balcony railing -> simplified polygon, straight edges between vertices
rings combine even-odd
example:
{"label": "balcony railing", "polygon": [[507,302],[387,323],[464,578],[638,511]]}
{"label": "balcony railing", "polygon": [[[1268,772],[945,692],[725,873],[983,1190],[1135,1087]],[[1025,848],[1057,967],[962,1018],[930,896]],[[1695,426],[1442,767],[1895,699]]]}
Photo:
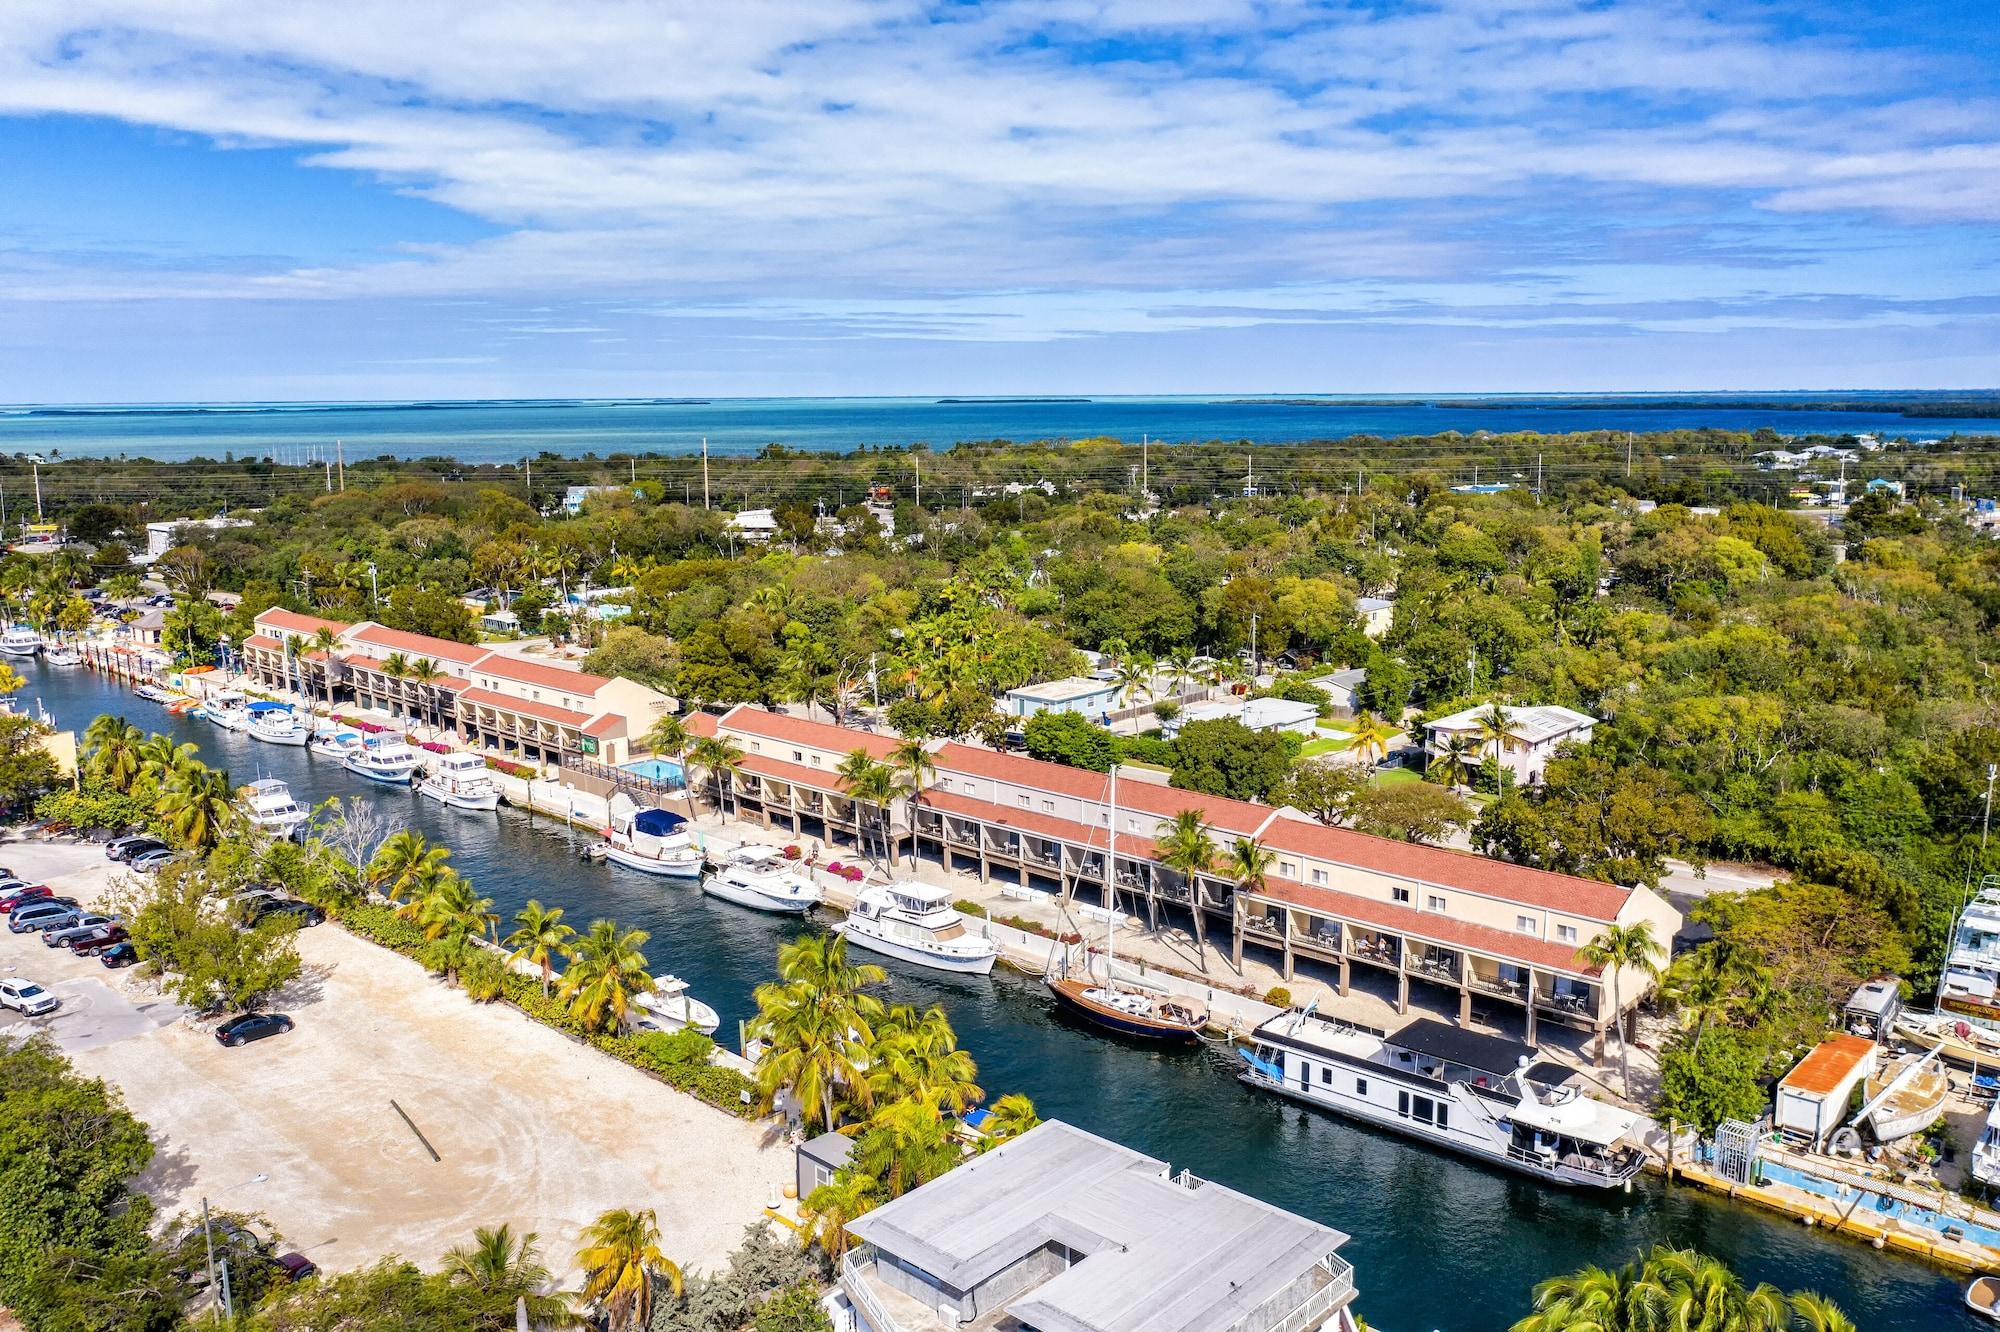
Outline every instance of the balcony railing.
{"label": "balcony railing", "polygon": [[841,1269],[843,1289],[860,1308],[865,1320],[875,1332],[904,1332],[902,1325],[890,1314],[873,1288],[872,1279],[867,1270],[875,1265],[875,1251],[872,1246],[863,1246],[849,1252],[843,1260]]}
{"label": "balcony railing", "polygon": [[1352,1266],[1336,1255],[1328,1254],[1316,1266],[1326,1274],[1325,1282],[1288,1310],[1274,1309],[1270,1300],[1231,1324],[1225,1332],[1303,1332],[1318,1325],[1330,1313],[1352,1298],[1354,1287]]}
{"label": "balcony railing", "polygon": [[1507,979],[1495,973],[1485,973],[1474,969],[1469,974],[1469,983],[1472,988],[1518,1000],[1525,998],[1526,987],[1523,981]]}

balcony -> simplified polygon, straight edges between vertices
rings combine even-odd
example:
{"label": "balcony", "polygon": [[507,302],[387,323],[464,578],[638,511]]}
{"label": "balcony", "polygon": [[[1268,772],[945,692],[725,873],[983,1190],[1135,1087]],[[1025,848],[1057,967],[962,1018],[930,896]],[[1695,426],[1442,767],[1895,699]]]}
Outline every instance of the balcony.
{"label": "balcony", "polygon": [[1307,917],[1308,924],[1300,928],[1295,917],[1292,935],[1294,943],[1300,947],[1336,956],[1341,952],[1341,928],[1339,922],[1321,918]]}
{"label": "balcony", "polygon": [[1249,933],[1274,939],[1281,938],[1284,932],[1280,917],[1266,913],[1257,915],[1246,915],[1242,922],[1244,930]]}
{"label": "balcony", "polygon": [[1266,1302],[1237,1320],[1224,1332],[1305,1332],[1320,1325],[1330,1314],[1350,1302],[1354,1294],[1353,1268],[1335,1254],[1328,1254],[1316,1264],[1311,1274],[1312,1291],[1289,1308],[1281,1307],[1280,1298]]}
{"label": "balcony", "polygon": [[1537,993],[1535,1001],[1537,1007],[1561,1016],[1583,1019],[1594,1019],[1598,1011],[1598,992],[1588,987],[1579,987],[1564,991],[1555,990],[1552,986],[1544,986]]}
{"label": "balcony", "polygon": [[1399,965],[1400,953],[1399,941],[1387,935],[1355,933],[1350,936],[1348,951],[1350,955],[1358,960],[1392,968]]}
{"label": "balcony", "polygon": [[1526,986],[1524,980],[1505,977],[1495,970],[1483,970],[1475,962],[1468,974],[1467,980],[1470,987],[1476,990],[1520,1001],[1526,999]]}
{"label": "balcony", "polygon": [[1422,979],[1457,985],[1459,977],[1459,959],[1456,954],[1441,950],[1420,948],[1412,951],[1409,969],[1411,974]]}

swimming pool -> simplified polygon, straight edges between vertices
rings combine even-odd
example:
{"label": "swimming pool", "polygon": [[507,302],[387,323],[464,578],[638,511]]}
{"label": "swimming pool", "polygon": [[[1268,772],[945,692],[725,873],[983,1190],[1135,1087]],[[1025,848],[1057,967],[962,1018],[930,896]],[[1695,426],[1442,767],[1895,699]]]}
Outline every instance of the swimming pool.
{"label": "swimming pool", "polygon": [[1932,1209],[1891,1197],[1849,1187],[1767,1160],[1757,1162],[1761,1177],[1767,1181],[1781,1183],[1821,1196],[1843,1205],[1853,1202],[1858,1191],[1861,1197],[1854,1214],[1891,1217],[1942,1235],[1946,1227],[1953,1227],[1973,1243],[2000,1250],[2000,1230],[1947,1216]]}
{"label": "swimming pool", "polygon": [[684,785],[683,771],[680,764],[669,760],[653,758],[624,764],[624,770],[646,779],[671,786]]}

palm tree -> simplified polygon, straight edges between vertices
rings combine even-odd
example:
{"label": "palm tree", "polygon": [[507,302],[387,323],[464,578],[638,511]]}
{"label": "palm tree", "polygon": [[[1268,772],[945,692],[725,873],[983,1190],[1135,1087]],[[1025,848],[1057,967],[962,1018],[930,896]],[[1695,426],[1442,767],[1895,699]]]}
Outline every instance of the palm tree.
{"label": "palm tree", "polygon": [[476,1229],[471,1243],[455,1246],[443,1256],[442,1271],[448,1284],[478,1294],[482,1307],[471,1317],[468,1326],[476,1332],[503,1332],[515,1322],[517,1307],[524,1305],[532,1326],[562,1325],[572,1320],[566,1299],[548,1289],[553,1277],[538,1257],[538,1236],[532,1231],[516,1239],[508,1224],[496,1227]]}
{"label": "palm tree", "polygon": [[828,1183],[815,1188],[801,1202],[800,1213],[806,1224],[801,1233],[802,1244],[818,1243],[829,1259],[838,1265],[853,1242],[847,1230],[849,1224],[882,1202],[880,1183],[872,1176],[856,1170],[842,1170]]}
{"label": "palm tree", "polygon": [[1790,1295],[1789,1300],[1794,1317],[1804,1332],[1858,1332],[1857,1326],[1830,1300],[1816,1292],[1802,1291]]}
{"label": "palm tree", "polygon": [[1770,994],[1769,983],[1743,951],[1725,941],[1718,941],[1684,954],[1667,969],[1661,987],[1661,999],[1678,1012],[1683,1028],[1694,1028],[1693,1054],[1699,1060],[1701,1042],[1709,1025],[1726,1021],[1740,1012],[1753,1012],[1763,1006]]}
{"label": "palm tree", "polygon": [[140,774],[143,765],[142,750],[146,736],[123,717],[104,714],[95,719],[85,731],[84,741],[93,774],[117,791],[127,793]]}
{"label": "palm tree", "polygon": [[382,674],[397,682],[397,702],[401,704],[401,682],[408,678],[410,667],[409,658],[402,651],[396,651],[384,658],[381,669]]}
{"label": "palm tree", "polygon": [[1275,859],[1275,852],[1252,838],[1237,838],[1227,853],[1227,871],[1240,891],[1247,893],[1260,893],[1266,890],[1268,872]]}
{"label": "palm tree", "polygon": [[1499,795],[1501,787],[1501,752],[1512,731],[1513,719],[1501,704],[1495,701],[1473,718],[1482,751],[1490,745],[1495,764],[1495,794]]}
{"label": "palm tree", "polygon": [[1545,1279],[1533,1288],[1533,1314],[1515,1323],[1509,1332],[1624,1332],[1645,1326],[1646,1305],[1653,1292],[1643,1285],[1631,1267],[1613,1270],[1590,1264],[1576,1272]]}
{"label": "palm tree", "polygon": [[217,844],[237,817],[235,794],[226,771],[208,769],[197,765],[170,774],[158,798],[158,811],[181,844],[204,851]]}
{"label": "palm tree", "polygon": [[599,919],[571,946],[569,963],[562,974],[558,994],[569,1006],[571,1014],[593,1031],[613,1031],[623,1022],[634,998],[655,988],[642,949],[650,933],[636,929],[624,931],[612,920]]}
{"label": "palm tree", "polygon": [[912,1101],[959,1117],[985,1097],[976,1082],[977,1066],[969,1053],[959,1048],[957,1036],[941,1007],[933,1006],[920,1014],[908,1006],[893,1007],[876,1027],[867,1072],[871,1092],[878,1102]]}
{"label": "palm tree", "polygon": [[985,1135],[985,1145],[996,1145],[1026,1133],[1042,1122],[1031,1099],[1022,1093],[1009,1093],[998,1098],[988,1109],[988,1116],[981,1126]]}
{"label": "palm tree", "polygon": [[446,863],[451,853],[447,847],[430,847],[422,835],[412,830],[406,829],[388,838],[376,852],[366,869],[370,884],[393,902],[406,892],[417,893],[431,886],[443,875],[451,872]]}
{"label": "palm tree", "polygon": [[909,738],[901,741],[891,750],[888,761],[897,778],[899,785],[908,798],[909,821],[914,859],[917,815],[926,786],[936,779],[936,759],[922,739]]}
{"label": "palm tree", "polygon": [[[657,757],[681,765],[694,739],[683,720],[671,715],[663,715],[655,721],[644,737],[644,742],[650,752]],[[691,785],[686,780],[683,768],[682,786],[690,820],[696,817]]]}
{"label": "palm tree", "polygon": [[1194,651],[1190,646],[1182,645],[1171,649],[1162,661],[1169,676],[1171,687],[1177,699],[1195,679]]}
{"label": "palm tree", "polygon": [[1352,735],[1351,748],[1365,766],[1386,754],[1389,743],[1397,733],[1384,719],[1364,710],[1355,719]]}
{"label": "palm tree", "polygon": [[25,687],[27,681],[10,665],[0,662],[0,696],[11,695]]}
{"label": "palm tree", "polygon": [[1427,774],[1445,785],[1455,787],[1465,779],[1466,770],[1475,765],[1478,755],[1478,745],[1469,735],[1453,732],[1446,734],[1437,753],[1433,755],[1427,766]]}
{"label": "palm tree", "polygon": [[865,1106],[873,1096],[863,1075],[864,1053],[874,1042],[873,1020],[883,1011],[880,1000],[861,991],[887,979],[879,965],[848,963],[844,936],[807,934],[780,948],[778,959],[779,981],[762,984],[753,992],[759,1011],[750,1031],[771,1047],[757,1069],[758,1087],[766,1110],[788,1088],[802,1110],[818,1112],[829,1132],[836,1126],[836,1096],[843,1087]]}
{"label": "palm tree", "polygon": [[432,657],[417,657],[408,667],[408,677],[419,690],[424,715],[430,722],[435,736],[442,733],[441,709],[438,704],[438,682],[444,678],[444,673]]}
{"label": "palm tree", "polygon": [[418,924],[426,940],[460,943],[476,938],[490,938],[496,933],[499,917],[492,910],[492,899],[478,896],[470,880],[446,870],[421,897],[400,908],[399,913]]}
{"label": "palm tree", "polygon": [[726,825],[727,819],[726,791],[741,768],[744,753],[733,740],[721,735],[697,738],[687,749],[686,760],[689,765],[704,772],[714,788],[716,807]]}
{"label": "palm tree", "polygon": [[586,1276],[580,1296],[597,1306],[612,1329],[645,1327],[650,1323],[655,1275],[664,1277],[677,1297],[683,1289],[682,1271],[659,1249],[660,1231],[653,1210],[614,1209],[604,1213],[585,1230],[575,1260]]}
{"label": "palm tree", "polygon": [[897,841],[892,834],[892,812],[894,801],[906,792],[895,771],[887,765],[873,761],[864,750],[856,749],[841,766],[840,774],[845,780],[846,794],[858,806],[866,805],[873,810],[879,840],[884,845],[891,867],[897,863]]}
{"label": "palm tree", "polygon": [[327,700],[327,709],[329,717],[334,713],[335,650],[341,645],[338,633],[329,626],[322,624],[315,631],[312,641],[312,647],[322,655],[322,668]]}
{"label": "palm tree", "polygon": [[190,741],[176,744],[170,736],[155,733],[138,746],[140,767],[128,793],[143,797],[157,797],[175,775],[205,768],[197,757],[199,748]]}
{"label": "palm tree", "polygon": [[1640,1282],[1648,1288],[1649,1312],[1657,1315],[1656,1326],[1717,1332],[1783,1332],[1790,1320],[1791,1306],[1781,1291],[1763,1282],[1748,1290],[1729,1266],[1699,1251],[1657,1245],[1642,1264]]}
{"label": "palm tree", "polygon": [[892,1199],[947,1172],[967,1154],[938,1107],[913,1100],[898,1100],[885,1105],[870,1118],[867,1131],[857,1142],[853,1165],[857,1170],[880,1180]]}
{"label": "palm tree", "polygon": [[575,937],[576,931],[562,920],[564,908],[545,908],[534,898],[515,917],[516,927],[503,941],[503,945],[511,950],[507,961],[527,960],[541,971],[543,995],[548,995],[553,973],[552,962],[555,957],[569,958],[569,940]]}
{"label": "palm tree", "polygon": [[1611,983],[1615,1024],[1619,1040],[1622,1087],[1630,1096],[1629,1047],[1621,993],[1622,972],[1630,968],[1656,979],[1660,973],[1659,963],[1664,951],[1654,936],[1651,922],[1642,920],[1629,925],[1610,924],[1580,949],[1579,954],[1585,961],[1607,973]]}
{"label": "palm tree", "polygon": [[1197,810],[1183,810],[1159,825],[1154,835],[1160,864],[1181,874],[1186,881],[1198,950],[1205,970],[1206,960],[1200,876],[1214,872],[1217,854],[1210,827]]}
{"label": "palm tree", "polygon": [[1121,703],[1129,707],[1138,694],[1146,690],[1149,684],[1153,669],[1150,660],[1135,656],[1120,662],[1116,668],[1114,682],[1117,686],[1117,696]]}

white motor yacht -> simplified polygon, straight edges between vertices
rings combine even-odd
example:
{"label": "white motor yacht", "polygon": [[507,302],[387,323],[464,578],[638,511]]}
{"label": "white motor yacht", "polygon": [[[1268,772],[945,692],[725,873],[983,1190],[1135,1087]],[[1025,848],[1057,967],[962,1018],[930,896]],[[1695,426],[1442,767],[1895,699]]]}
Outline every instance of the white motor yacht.
{"label": "white motor yacht", "polygon": [[0,655],[16,657],[33,657],[43,648],[43,639],[38,632],[29,627],[17,625],[0,632]]}
{"label": "white motor yacht", "polygon": [[311,811],[292,796],[287,783],[277,778],[265,778],[251,783],[243,790],[241,799],[250,823],[259,830],[280,838],[288,837],[311,817]]}
{"label": "white motor yacht", "polygon": [[206,698],[200,708],[201,715],[214,724],[228,731],[239,732],[247,730],[251,719],[246,696],[236,691],[220,691]]}
{"label": "white motor yacht", "polygon": [[701,887],[705,894],[755,909],[780,913],[803,914],[823,901],[823,893],[810,877],[775,849],[767,847],[745,846],[738,848],[702,878]]}
{"label": "white motor yacht", "polygon": [[686,982],[675,976],[668,975],[655,978],[653,991],[636,996],[634,1006],[640,1011],[633,1024],[639,1029],[673,1032],[691,1028],[705,1035],[713,1034],[721,1023],[715,1009],[691,996]]}
{"label": "white motor yacht", "polygon": [[68,644],[59,644],[45,648],[43,659],[46,664],[59,667],[73,667],[80,666],[84,660],[82,652],[78,647]]}
{"label": "white motor yacht", "polygon": [[1240,1080],[1299,1101],[1558,1183],[1591,1187],[1622,1186],[1638,1173],[1645,1158],[1634,1140],[1643,1117],[1594,1099],[1571,1083],[1572,1072],[1552,1063],[1534,1063],[1534,1047],[1425,1017],[1383,1037],[1314,1013],[1310,1006],[1277,1016],[1254,1030],[1252,1049],[1238,1050],[1246,1065]]}
{"label": "white motor yacht", "polygon": [[937,970],[982,975],[990,973],[997,959],[998,947],[992,940],[968,928],[965,917],[953,907],[947,890],[907,879],[887,886],[863,887],[848,918],[835,928],[854,946]]}
{"label": "white motor yacht", "polygon": [[476,754],[454,753],[441,756],[432,763],[429,774],[418,782],[416,788],[419,793],[453,808],[477,811],[496,811],[502,794],[484,758]]}
{"label": "white motor yacht", "polygon": [[247,730],[252,739],[283,746],[302,747],[308,743],[311,733],[309,726],[298,718],[288,705],[268,702],[257,702],[248,705],[249,720]]}
{"label": "white motor yacht", "polygon": [[701,877],[705,861],[704,853],[695,845],[683,816],[660,808],[638,809],[622,792],[610,802],[610,824],[605,841],[599,847],[605,860],[642,873],[694,881]]}
{"label": "white motor yacht", "polygon": [[1977,892],[1956,920],[1940,978],[1937,1002],[1939,1013],[1990,1032],[2000,1032],[2000,888],[1986,887]]}
{"label": "white motor yacht", "polygon": [[407,785],[422,761],[421,755],[399,736],[385,735],[369,741],[346,756],[344,762],[347,769],[369,779],[386,784]]}
{"label": "white motor yacht", "polygon": [[1975,1180],[1991,1188],[2000,1187],[2000,1100],[1989,1110],[1983,1129],[1973,1148],[1971,1170]]}
{"label": "white motor yacht", "polygon": [[365,737],[358,731],[335,724],[322,724],[314,732],[307,746],[309,753],[342,761],[363,748]]}

